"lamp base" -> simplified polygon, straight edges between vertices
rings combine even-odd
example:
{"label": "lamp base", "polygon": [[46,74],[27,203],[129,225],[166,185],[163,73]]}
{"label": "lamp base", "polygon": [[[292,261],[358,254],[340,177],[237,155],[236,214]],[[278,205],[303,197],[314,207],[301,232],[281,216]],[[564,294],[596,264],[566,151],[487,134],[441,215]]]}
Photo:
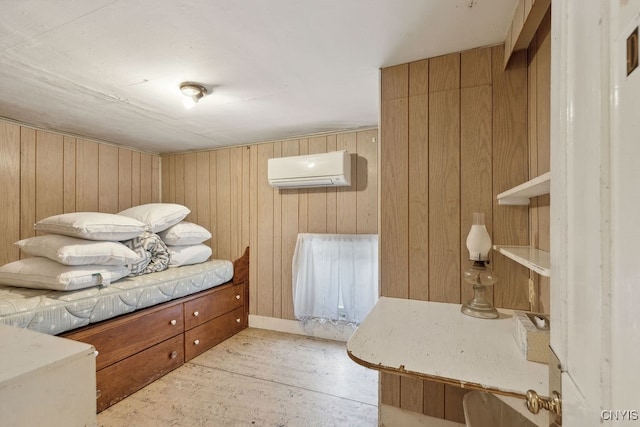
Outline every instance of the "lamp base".
{"label": "lamp base", "polygon": [[472,317],[487,319],[494,319],[499,317],[498,311],[489,303],[485,301],[477,301],[475,297],[467,303],[462,305],[461,310],[462,313]]}

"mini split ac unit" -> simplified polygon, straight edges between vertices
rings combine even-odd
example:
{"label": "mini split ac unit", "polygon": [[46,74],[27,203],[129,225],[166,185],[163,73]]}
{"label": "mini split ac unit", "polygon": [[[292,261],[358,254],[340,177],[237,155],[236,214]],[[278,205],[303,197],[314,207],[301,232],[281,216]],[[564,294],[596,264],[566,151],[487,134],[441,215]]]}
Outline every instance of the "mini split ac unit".
{"label": "mini split ac unit", "polygon": [[270,185],[276,188],[301,188],[326,187],[349,186],[351,181],[351,161],[349,153],[345,151],[335,151],[334,152],[297,156],[268,159],[268,180]]}

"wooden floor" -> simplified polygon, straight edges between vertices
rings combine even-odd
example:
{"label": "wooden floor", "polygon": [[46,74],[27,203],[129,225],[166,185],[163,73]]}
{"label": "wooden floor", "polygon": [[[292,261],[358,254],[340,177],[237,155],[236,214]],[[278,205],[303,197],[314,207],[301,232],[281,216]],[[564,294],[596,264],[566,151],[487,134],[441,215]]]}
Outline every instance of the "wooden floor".
{"label": "wooden floor", "polygon": [[98,415],[98,426],[194,426],[288,426],[377,426],[378,374],[355,363],[348,358],[344,343],[251,328],[222,343]]}

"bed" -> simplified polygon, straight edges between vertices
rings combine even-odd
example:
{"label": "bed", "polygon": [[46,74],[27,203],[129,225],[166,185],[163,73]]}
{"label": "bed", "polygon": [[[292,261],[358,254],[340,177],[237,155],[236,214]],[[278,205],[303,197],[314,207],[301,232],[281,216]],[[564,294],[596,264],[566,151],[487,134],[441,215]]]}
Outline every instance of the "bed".
{"label": "bed", "polygon": [[[236,261],[211,260],[166,268],[161,271],[129,276],[103,285],[88,286],[75,290],[32,289],[27,287],[0,285],[0,323],[92,344],[96,352],[97,411],[103,410],[226,339],[248,326],[249,290],[249,247]],[[39,256],[14,263],[24,265],[36,262],[52,262]],[[12,276],[18,280],[28,276],[22,271]]]}

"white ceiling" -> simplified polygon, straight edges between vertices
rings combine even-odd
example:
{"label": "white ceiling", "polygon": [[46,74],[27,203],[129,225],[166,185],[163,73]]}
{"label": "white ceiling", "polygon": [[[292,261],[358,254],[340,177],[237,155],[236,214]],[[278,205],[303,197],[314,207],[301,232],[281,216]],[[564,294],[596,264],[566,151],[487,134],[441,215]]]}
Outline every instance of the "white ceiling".
{"label": "white ceiling", "polygon": [[[502,42],[518,0],[103,0],[0,0],[0,116],[48,129],[109,141],[151,152],[186,151],[378,125],[378,68]],[[178,85],[183,81],[201,82],[213,93],[189,111],[184,108]]]}

